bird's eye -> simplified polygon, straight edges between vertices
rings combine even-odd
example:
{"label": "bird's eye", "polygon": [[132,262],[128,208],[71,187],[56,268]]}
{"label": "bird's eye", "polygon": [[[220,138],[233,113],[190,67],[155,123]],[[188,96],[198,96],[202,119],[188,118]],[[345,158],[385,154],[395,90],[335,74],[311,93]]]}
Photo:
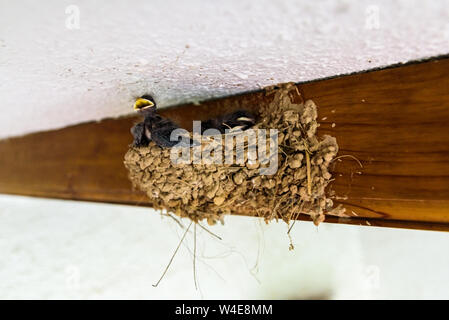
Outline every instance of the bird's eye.
{"label": "bird's eye", "polygon": [[136,111],[145,110],[145,109],[153,107],[155,105],[154,102],[148,99],[142,98],[138,98],[135,103],[134,106],[134,110]]}

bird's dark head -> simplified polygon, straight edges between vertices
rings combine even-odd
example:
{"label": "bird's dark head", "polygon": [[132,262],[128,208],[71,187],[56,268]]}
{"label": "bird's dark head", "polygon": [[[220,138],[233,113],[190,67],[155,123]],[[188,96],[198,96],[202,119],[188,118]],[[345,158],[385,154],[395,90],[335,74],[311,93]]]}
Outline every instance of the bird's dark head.
{"label": "bird's dark head", "polygon": [[145,95],[135,100],[136,101],[133,107],[135,111],[142,112],[156,111],[156,104],[154,100],[151,96],[147,95]]}

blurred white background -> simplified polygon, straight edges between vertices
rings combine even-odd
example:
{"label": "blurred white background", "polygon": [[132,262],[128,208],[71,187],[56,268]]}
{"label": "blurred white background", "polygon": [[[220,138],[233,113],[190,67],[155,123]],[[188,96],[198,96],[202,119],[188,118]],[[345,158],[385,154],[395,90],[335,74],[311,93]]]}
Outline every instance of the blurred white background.
{"label": "blurred white background", "polygon": [[211,231],[221,236],[221,242],[197,227],[197,271],[199,290],[195,290],[193,278],[193,233],[189,234],[164,279],[157,288],[151,287],[161,275],[184,232],[172,219],[165,217],[149,208],[4,196],[0,196],[0,298],[117,299],[248,299],[259,298],[282,299],[306,298],[403,299],[449,298],[449,233],[324,224],[317,228],[310,222],[297,222],[292,232],[295,251],[288,251],[289,242],[285,223],[272,223],[268,225],[254,218],[231,216],[225,218],[225,225],[210,227]]}

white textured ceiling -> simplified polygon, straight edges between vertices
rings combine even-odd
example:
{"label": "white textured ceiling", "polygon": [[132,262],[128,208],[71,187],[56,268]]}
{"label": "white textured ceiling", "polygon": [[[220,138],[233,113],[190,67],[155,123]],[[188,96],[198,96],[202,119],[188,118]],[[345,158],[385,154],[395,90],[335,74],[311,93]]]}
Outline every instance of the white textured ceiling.
{"label": "white textured ceiling", "polygon": [[[14,1],[0,0],[0,137],[13,136],[35,131],[57,128],[81,122],[129,114],[133,98],[147,92],[152,93],[162,107],[247,91],[278,82],[303,81],[352,72],[442,54],[449,53],[449,2],[444,0],[422,1],[358,1],[340,0],[318,1],[231,0],[225,1],[147,1],[143,0],[113,1]],[[80,11],[80,29],[66,28],[67,5],[76,5]]]}

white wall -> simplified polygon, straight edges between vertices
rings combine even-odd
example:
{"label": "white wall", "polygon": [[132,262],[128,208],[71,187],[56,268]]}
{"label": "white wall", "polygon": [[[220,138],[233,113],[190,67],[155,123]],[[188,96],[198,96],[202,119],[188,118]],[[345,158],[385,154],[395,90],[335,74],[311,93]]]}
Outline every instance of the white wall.
{"label": "white wall", "polygon": [[[193,0],[186,1],[168,0],[89,1],[85,0],[0,1],[0,138],[87,121],[128,114],[133,98],[147,92],[153,93],[162,107],[237,93],[280,82],[309,80],[368,69],[430,56],[449,53],[449,13],[447,0],[420,1],[411,0],[393,1],[366,0],[362,1],[336,0],[317,1],[263,0],[246,1],[236,0],[221,1]],[[68,5],[76,5],[79,10],[79,29],[67,29],[72,26],[72,11],[65,13]]]}
{"label": "white wall", "polygon": [[317,229],[312,223],[300,222],[295,225],[292,235],[296,250],[288,251],[289,242],[285,223],[272,223],[268,226],[254,218],[231,216],[225,218],[225,226],[211,226],[210,230],[223,237],[222,241],[216,240],[207,233],[198,228],[198,253],[197,272],[200,291],[194,289],[192,256],[188,250],[193,250],[193,234],[187,237],[165,278],[158,288],[152,288],[169,260],[182,234],[180,227],[171,218],[162,218],[153,209],[124,206],[0,196],[0,298],[60,298],[64,299],[85,298],[187,299],[198,298],[212,299],[285,298],[407,298],[449,298],[449,233],[444,233],[323,224]]}

